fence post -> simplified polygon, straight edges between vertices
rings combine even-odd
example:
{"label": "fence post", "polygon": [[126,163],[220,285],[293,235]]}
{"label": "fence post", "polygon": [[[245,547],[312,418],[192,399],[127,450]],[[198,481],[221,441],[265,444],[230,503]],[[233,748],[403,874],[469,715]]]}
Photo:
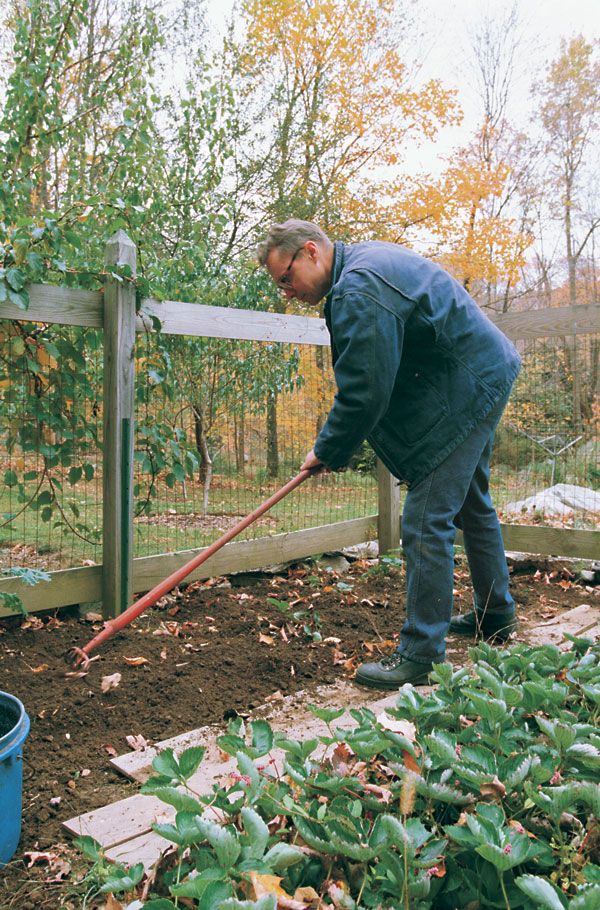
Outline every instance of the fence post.
{"label": "fence post", "polygon": [[126,233],[120,229],[109,240],[105,249],[105,263],[108,273],[104,290],[103,475],[103,614],[105,619],[119,615],[130,605],[132,598],[133,559],[132,534],[133,506],[134,396],[134,355],[136,320],[136,294],[132,283],[113,276],[110,270],[128,266],[133,277],[136,273],[136,247]]}
{"label": "fence post", "polygon": [[400,490],[398,481],[381,461],[377,458],[378,496],[378,542],[380,555],[398,549],[400,545]]}

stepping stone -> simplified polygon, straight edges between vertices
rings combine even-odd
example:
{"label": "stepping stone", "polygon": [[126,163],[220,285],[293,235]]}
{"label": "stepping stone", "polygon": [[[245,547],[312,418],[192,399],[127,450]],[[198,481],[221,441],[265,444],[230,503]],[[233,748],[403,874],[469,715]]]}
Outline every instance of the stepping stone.
{"label": "stepping stone", "polygon": [[[102,845],[108,858],[124,863],[143,862],[147,869],[151,867],[170,844],[152,831],[152,823],[171,822],[177,811],[151,795],[138,794],[68,820],[62,824],[73,835],[90,835]],[[344,681],[340,681],[331,686],[321,687],[309,696],[303,691],[286,698],[274,706],[269,705],[256,710],[248,720],[261,716],[266,718],[275,732],[282,732],[291,739],[308,739],[328,734],[326,723],[313,716],[306,706],[308,701],[322,707],[346,709],[345,714],[334,722],[334,727],[353,726],[355,722],[349,713],[350,708],[367,708],[378,714],[394,706],[397,698],[396,690],[385,697],[373,697],[369,691]],[[188,783],[188,788],[198,795],[212,793],[212,785],[237,770],[236,758],[223,755],[216,743],[216,738],[227,731],[225,726],[210,725],[164,740],[143,751],[131,752],[111,760],[111,765],[131,779],[141,783],[154,774],[151,763],[156,754],[166,748],[172,748],[176,755],[191,746],[203,746],[206,750],[202,763]],[[273,749],[271,755],[278,767],[282,767],[283,749]],[[431,686],[419,686],[421,692],[431,692]]]}

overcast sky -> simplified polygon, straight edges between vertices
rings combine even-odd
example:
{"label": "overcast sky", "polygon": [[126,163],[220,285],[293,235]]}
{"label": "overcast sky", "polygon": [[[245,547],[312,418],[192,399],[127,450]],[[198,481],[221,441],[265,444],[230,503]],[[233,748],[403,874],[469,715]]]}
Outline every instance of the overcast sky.
{"label": "overcast sky", "polygon": [[[475,27],[485,12],[502,17],[513,4],[510,0],[421,0],[415,7],[420,17],[419,25],[423,32],[423,76],[440,78],[446,85],[456,87],[465,115],[463,127],[444,130],[435,145],[419,151],[419,167],[434,171],[442,169],[444,160],[453,148],[463,144],[476,127],[478,108],[473,85],[473,75],[469,68],[469,31]],[[520,0],[519,7],[523,30],[523,52],[518,62],[521,69],[513,91],[511,114],[518,126],[525,128],[530,109],[529,86],[533,77],[543,74],[546,64],[558,55],[561,39],[581,33],[589,40],[600,39],[600,0]],[[207,0],[209,20],[213,29],[221,30],[233,5],[233,0]]]}

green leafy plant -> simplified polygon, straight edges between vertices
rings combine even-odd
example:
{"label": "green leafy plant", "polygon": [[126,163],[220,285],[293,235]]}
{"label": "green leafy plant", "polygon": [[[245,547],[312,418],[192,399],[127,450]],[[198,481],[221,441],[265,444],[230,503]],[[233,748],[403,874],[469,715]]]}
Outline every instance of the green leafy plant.
{"label": "green leafy plant", "polygon": [[296,627],[302,630],[303,634],[312,641],[318,642],[322,640],[322,623],[320,615],[314,608],[314,605],[308,603],[305,607],[297,609],[293,609],[287,601],[280,600],[272,597],[268,597],[267,602],[274,606],[288,618],[289,618]]}
{"label": "green leafy plant", "polygon": [[[326,724],[327,734],[303,742],[274,733],[267,721],[235,719],[217,744],[238,761],[230,786],[203,795],[189,791],[189,779],[202,761],[203,749],[185,750],[177,759],[169,749],[152,762],[157,775],[142,787],[176,808],[173,821],[154,828],[175,846],[179,862],[154,879],[154,892],[143,906],[155,910],[171,910],[184,897],[205,910],[235,907],[276,908],[278,899],[300,907],[321,901],[320,906],[361,910],[385,907],[450,910],[468,905],[509,910],[594,910],[600,899],[600,735],[600,645],[576,638],[570,651],[521,645],[500,652],[483,643],[471,651],[473,666],[456,670],[446,663],[434,667],[435,690],[425,695],[406,684],[399,692],[396,706],[377,716],[368,708],[352,709],[353,727],[338,728],[342,710],[309,706],[312,713]],[[101,889],[135,893],[138,870],[119,868],[103,874]]]}
{"label": "green leafy plant", "polygon": [[[33,586],[43,581],[51,581],[51,576],[44,571],[23,567],[11,567],[2,570],[1,574],[19,578],[27,585]],[[10,610],[19,613],[24,616],[27,616],[27,610],[20,596],[13,593],[0,591],[0,603]]]}
{"label": "green leafy plant", "polygon": [[388,576],[392,574],[396,571],[401,571],[403,563],[400,556],[390,553],[380,557],[375,564],[371,566],[363,573],[363,577],[367,577]]}

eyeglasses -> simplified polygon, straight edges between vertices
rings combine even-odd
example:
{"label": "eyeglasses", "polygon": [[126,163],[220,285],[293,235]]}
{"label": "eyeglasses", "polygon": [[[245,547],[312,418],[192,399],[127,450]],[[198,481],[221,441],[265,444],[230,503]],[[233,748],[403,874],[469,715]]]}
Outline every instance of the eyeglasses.
{"label": "eyeglasses", "polygon": [[286,269],[282,274],[277,282],[277,285],[280,290],[287,290],[290,285],[290,272],[295,260],[298,255],[304,248],[304,246],[300,246],[296,251],[292,257],[289,264]]}

